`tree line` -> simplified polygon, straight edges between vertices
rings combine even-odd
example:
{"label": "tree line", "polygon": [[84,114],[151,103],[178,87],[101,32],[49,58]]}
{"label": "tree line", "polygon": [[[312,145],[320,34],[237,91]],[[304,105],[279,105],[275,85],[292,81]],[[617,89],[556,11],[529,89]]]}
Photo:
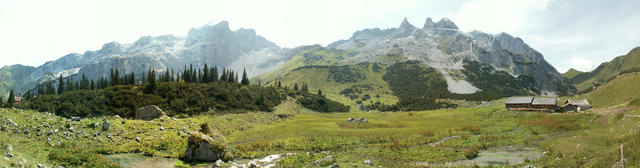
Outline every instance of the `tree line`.
{"label": "tree line", "polygon": [[[97,83],[87,79],[83,74],[78,82],[68,78],[59,78],[55,81],[44,83],[39,87],[45,92],[20,105],[22,107],[35,109],[39,111],[47,111],[65,117],[76,116],[87,117],[85,116],[119,115],[125,117],[133,117],[135,109],[149,105],[156,105],[165,110],[171,116],[191,115],[203,112],[223,110],[219,112],[265,111],[269,112],[288,97],[296,97],[301,105],[313,110],[324,112],[348,112],[349,107],[325,98],[319,90],[319,95],[309,94],[307,85],[303,84],[301,88],[290,89],[286,87],[251,85],[245,70],[241,75],[233,70],[223,69],[220,74],[217,67],[209,68],[207,64],[203,69],[196,69],[190,64],[181,74],[168,69],[163,72],[157,72],[153,70],[145,71],[139,79],[132,73],[121,76],[119,70],[113,70],[107,78],[100,78]],[[54,87],[54,82],[63,87]]]}
{"label": "tree line", "polygon": [[[64,78],[61,74],[58,78],[56,86],[53,82],[45,82],[38,85],[37,90],[37,94],[43,95],[58,94],[71,91],[80,90],[93,90],[104,89],[112,86],[121,85],[129,85],[148,84],[146,91],[151,93],[157,86],[157,82],[178,82],[182,81],[188,83],[204,83],[219,82],[239,83],[243,85],[249,85],[250,81],[244,68],[240,80],[238,77],[238,73],[229,69],[223,68],[221,73],[219,73],[218,67],[209,68],[206,63],[202,69],[198,68],[194,69],[192,64],[187,68],[186,64],[182,73],[178,73],[173,70],[168,68],[162,73],[156,75],[156,70],[154,69],[142,72],[141,78],[137,78],[134,72],[122,75],[118,69],[111,69],[109,76],[109,78],[103,77],[96,80],[89,80],[84,73],[82,75],[79,81],[74,81],[74,79],[70,77]],[[30,90],[23,96],[28,100],[34,96]]]}

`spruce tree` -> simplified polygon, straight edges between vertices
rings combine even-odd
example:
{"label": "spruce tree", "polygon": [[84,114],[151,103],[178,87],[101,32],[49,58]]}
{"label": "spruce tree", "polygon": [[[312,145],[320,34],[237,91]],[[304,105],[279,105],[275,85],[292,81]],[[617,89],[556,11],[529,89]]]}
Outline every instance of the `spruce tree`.
{"label": "spruce tree", "polygon": [[208,83],[210,82],[210,78],[209,80],[210,76],[208,66],[207,64],[204,64],[202,79],[201,79],[203,83]]}
{"label": "spruce tree", "polygon": [[156,86],[157,88],[157,83],[155,75],[155,70],[152,70],[150,74],[149,75],[148,80],[148,84],[145,89],[146,93],[151,93],[155,92]]}
{"label": "spruce tree", "polygon": [[214,66],[211,71],[211,73],[210,71],[211,75],[210,80],[213,82],[217,82],[219,77],[217,66]]}
{"label": "spruce tree", "polygon": [[283,87],[281,86],[281,82],[280,79],[277,83],[277,87],[279,88]]}
{"label": "spruce tree", "polygon": [[296,82],[294,85],[294,90],[298,90],[299,88],[298,89],[298,84]]}
{"label": "spruce tree", "polygon": [[301,90],[304,92],[308,92],[308,87],[306,83],[303,83]]}
{"label": "spruce tree", "polygon": [[249,85],[250,83],[249,79],[248,78],[246,73],[246,69],[243,69],[243,73],[241,83],[243,85]]}
{"label": "spruce tree", "polygon": [[8,100],[7,101],[7,105],[10,107],[12,107],[15,102],[15,99],[14,90],[11,90],[9,96]]}
{"label": "spruce tree", "polygon": [[324,96],[321,89],[319,89],[317,93],[317,95],[322,96]]}
{"label": "spruce tree", "polygon": [[119,85],[121,84],[120,80],[120,76],[119,71],[117,68],[115,71],[115,77],[112,85]]}
{"label": "spruce tree", "polygon": [[84,90],[90,89],[89,88],[89,81],[83,72],[82,77],[82,79],[80,88]]}
{"label": "spruce tree", "polygon": [[62,75],[60,75],[59,78],[59,82],[57,92],[58,94],[62,94],[65,90],[64,89],[64,81],[62,77]]}
{"label": "spruce tree", "polygon": [[96,85],[94,81],[95,80],[91,80],[90,84],[90,88],[91,90],[95,90],[96,89]]}

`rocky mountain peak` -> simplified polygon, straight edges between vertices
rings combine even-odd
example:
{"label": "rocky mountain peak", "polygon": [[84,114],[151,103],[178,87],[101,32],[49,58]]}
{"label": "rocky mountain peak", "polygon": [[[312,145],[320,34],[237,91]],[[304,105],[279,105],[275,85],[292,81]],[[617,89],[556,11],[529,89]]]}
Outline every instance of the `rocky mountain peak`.
{"label": "rocky mountain peak", "polygon": [[405,17],[402,22],[399,28],[402,29],[410,29],[415,27],[409,23],[406,17]]}
{"label": "rocky mountain peak", "polygon": [[423,29],[434,28],[436,27],[436,25],[432,20],[430,17],[428,17],[425,22],[425,25],[424,23]]}
{"label": "rocky mountain peak", "polygon": [[120,43],[116,42],[111,42],[104,44],[100,51],[106,53],[111,53],[119,51],[122,49],[122,45]]}
{"label": "rocky mountain peak", "polygon": [[435,24],[437,28],[441,28],[456,29],[457,31],[458,27],[455,25],[456,24],[449,19],[447,18],[442,18],[441,20],[436,23]]}

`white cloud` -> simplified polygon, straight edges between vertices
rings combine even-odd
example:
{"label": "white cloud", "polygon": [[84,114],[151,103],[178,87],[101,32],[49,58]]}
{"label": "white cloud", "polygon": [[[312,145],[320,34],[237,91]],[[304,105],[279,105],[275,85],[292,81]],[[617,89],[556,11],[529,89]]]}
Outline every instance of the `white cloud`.
{"label": "white cloud", "polygon": [[528,24],[526,24],[530,19],[531,13],[547,9],[547,4],[553,0],[469,0],[471,1],[464,2],[456,13],[449,14],[448,16],[454,20],[462,30],[470,31],[471,30],[478,30],[491,33],[498,33],[502,32],[513,33],[517,31],[521,31]]}
{"label": "white cloud", "polygon": [[579,57],[572,57],[570,60],[572,67],[577,70],[582,71],[584,72],[593,70],[595,67],[593,61]]}

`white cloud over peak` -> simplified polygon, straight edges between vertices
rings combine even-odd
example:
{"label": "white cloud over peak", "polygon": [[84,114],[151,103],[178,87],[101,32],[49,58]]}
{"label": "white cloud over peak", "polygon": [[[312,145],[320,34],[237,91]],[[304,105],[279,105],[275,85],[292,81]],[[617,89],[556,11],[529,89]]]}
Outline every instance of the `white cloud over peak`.
{"label": "white cloud over peak", "polygon": [[[572,57],[570,60],[571,63],[573,68],[577,70],[585,72],[593,70],[595,67],[593,61],[579,57]],[[565,71],[561,71],[561,73],[563,72]]]}
{"label": "white cloud over peak", "polygon": [[530,19],[532,13],[547,9],[547,4],[553,0],[472,0],[464,2],[460,7],[459,10],[455,13],[448,14],[448,17],[452,18],[461,29],[466,31],[477,30],[492,33],[498,33],[502,32],[513,33],[524,28]]}

